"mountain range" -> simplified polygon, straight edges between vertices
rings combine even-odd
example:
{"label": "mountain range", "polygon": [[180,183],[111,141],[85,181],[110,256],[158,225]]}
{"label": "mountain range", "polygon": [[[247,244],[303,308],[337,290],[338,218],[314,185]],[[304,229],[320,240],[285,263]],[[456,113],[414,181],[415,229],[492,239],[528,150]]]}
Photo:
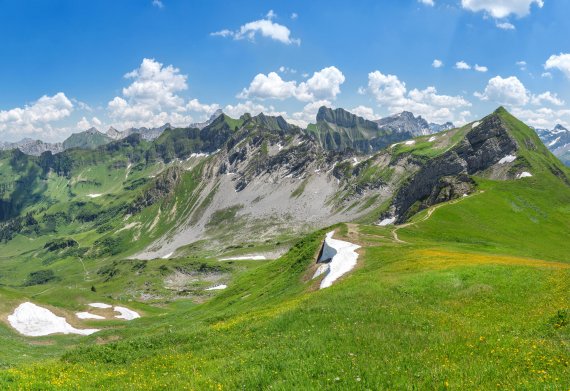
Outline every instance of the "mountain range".
{"label": "mountain range", "polygon": [[[447,379],[464,386],[464,375],[486,390],[498,383],[537,389],[544,381],[528,368],[548,368],[549,377],[566,378],[567,293],[570,288],[568,238],[570,227],[570,171],[551,153],[534,131],[501,107],[477,121],[431,134],[421,117],[404,114],[378,124],[341,109],[320,108],[314,124],[303,130],[279,116],[246,114],[236,119],[222,113],[203,126],[165,129],[152,141],[142,129],[115,140],[93,129],[82,133],[69,149],[32,156],[15,149],[0,151],[0,295],[0,344],[0,388],[63,389],[185,388],[206,389],[382,389],[405,388],[412,377],[420,389],[445,388]],[[34,337],[25,333],[47,324],[66,327]],[[457,368],[466,368],[458,379]]]}

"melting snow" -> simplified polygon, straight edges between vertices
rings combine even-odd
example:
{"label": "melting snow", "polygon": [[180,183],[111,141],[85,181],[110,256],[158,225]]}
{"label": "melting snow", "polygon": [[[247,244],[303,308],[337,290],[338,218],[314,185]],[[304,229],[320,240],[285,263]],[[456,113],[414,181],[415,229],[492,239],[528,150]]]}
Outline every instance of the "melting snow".
{"label": "melting snow", "polygon": [[98,331],[98,329],[76,329],[67,322],[65,318],[57,316],[48,309],[38,306],[30,302],[25,302],[18,306],[15,310],[13,314],[8,316],[8,320],[12,327],[22,334],[28,336],[44,336],[57,333],[70,334],[89,335]]}
{"label": "melting snow", "polygon": [[322,264],[318,267],[313,276],[312,279],[314,279],[321,275],[329,272],[329,265],[328,263],[326,264]]}
{"label": "melting snow", "polygon": [[96,198],[102,196],[102,194],[96,193],[90,193],[92,194],[87,194],[87,197],[94,198]]}
{"label": "melting snow", "polygon": [[528,177],[532,177],[533,175],[531,173],[527,172],[523,172],[517,176],[518,179]]}
{"label": "melting snow", "polygon": [[193,158],[195,158],[206,157],[210,155],[207,153],[192,153],[188,159],[186,160],[189,160]]}
{"label": "melting snow", "polygon": [[429,138],[428,141],[428,142],[432,142],[436,140],[436,138],[437,137],[433,136]]}
{"label": "melting snow", "polygon": [[219,285],[205,289],[206,291],[221,290],[228,288],[226,287],[228,286],[224,284],[220,284],[222,285]]}
{"label": "melting snow", "polygon": [[415,144],[415,140],[408,140],[410,141],[406,141],[405,144],[406,145],[411,145]]}
{"label": "melting snow", "polygon": [[262,255],[250,255],[248,256],[244,256],[232,257],[218,259],[221,261],[236,260],[264,260],[268,259],[264,256]]}
{"label": "melting snow", "polygon": [[512,155],[508,155],[500,159],[498,163],[501,164],[509,163],[513,162],[516,158],[516,156]]}
{"label": "melting snow", "polygon": [[138,318],[140,318],[140,315],[136,312],[124,307],[116,306],[115,305],[114,310],[115,312],[119,312],[121,314],[114,317],[118,319],[132,320]]}
{"label": "melting snow", "polygon": [[390,217],[392,218],[387,218],[383,219],[380,223],[377,224],[380,226],[385,226],[393,224],[396,220],[396,217]]}
{"label": "melting snow", "polygon": [[175,252],[171,252],[163,256],[161,256],[161,259],[169,259],[174,253]]}
{"label": "melting snow", "polygon": [[106,309],[111,308],[112,308],[112,306],[108,304],[102,303],[89,303],[88,305],[94,308]]}
{"label": "melting snow", "polygon": [[92,314],[88,312],[79,312],[75,315],[80,319],[89,319],[104,320],[105,318],[105,317],[94,314]]}
{"label": "melting snow", "polygon": [[554,145],[559,142],[561,137],[556,138],[554,141],[553,141],[548,144],[548,147],[550,147]]}
{"label": "melting snow", "polygon": [[355,250],[361,247],[349,242],[338,240],[332,238],[334,231],[330,231],[326,236],[324,244],[323,253],[319,261],[330,259],[328,272],[325,276],[320,285],[321,289],[326,288],[331,286],[333,282],[351,270],[356,266],[358,255]]}
{"label": "melting snow", "polygon": [[476,128],[479,124],[480,125],[481,122],[479,121],[476,122],[472,124],[472,129]]}

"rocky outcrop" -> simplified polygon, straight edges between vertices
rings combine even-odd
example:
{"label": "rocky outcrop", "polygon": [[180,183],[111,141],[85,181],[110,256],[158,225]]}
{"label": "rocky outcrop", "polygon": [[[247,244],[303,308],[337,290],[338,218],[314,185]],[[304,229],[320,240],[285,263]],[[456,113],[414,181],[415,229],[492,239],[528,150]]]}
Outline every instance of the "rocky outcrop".
{"label": "rocky outcrop", "polygon": [[378,125],[380,129],[383,129],[398,133],[408,134],[410,138],[430,134],[431,132],[428,122],[420,116],[416,117],[413,113],[404,110],[403,112],[375,121]]}
{"label": "rocky outcrop", "polygon": [[475,174],[485,170],[497,163],[504,157],[515,153],[517,146],[516,142],[512,139],[498,114],[487,117],[477,126],[467,133],[466,137],[455,147],[441,156],[427,161],[421,165],[419,170],[409,178],[408,182],[400,188],[393,200],[393,209],[390,213],[397,216],[397,222],[402,222],[418,211],[440,202],[447,201],[469,193],[474,188],[474,183],[469,175]]}
{"label": "rocky outcrop", "polygon": [[143,191],[145,192],[135,199],[132,204],[128,206],[127,213],[131,214],[135,214],[141,211],[145,208],[154,204],[174,194],[176,187],[179,184],[183,174],[183,170],[179,167],[175,166],[169,168],[158,176],[151,186]]}

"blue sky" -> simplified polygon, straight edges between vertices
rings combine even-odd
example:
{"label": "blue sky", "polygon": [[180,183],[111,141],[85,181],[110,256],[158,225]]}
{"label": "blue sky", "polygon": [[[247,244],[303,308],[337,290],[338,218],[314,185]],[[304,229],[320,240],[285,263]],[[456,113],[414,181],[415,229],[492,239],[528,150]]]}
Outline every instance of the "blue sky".
{"label": "blue sky", "polygon": [[132,126],[158,126],[167,121],[180,126],[205,119],[218,107],[235,117],[246,111],[279,114],[300,125],[312,121],[320,104],[346,108],[369,118],[377,118],[406,109],[436,122],[453,121],[457,124],[479,118],[502,104],[533,126],[550,127],[559,122],[570,126],[570,25],[566,22],[570,11],[570,2],[563,0],[449,0],[347,1],[333,0],[295,1],[250,1],[114,0],[82,1],[0,0],[0,51],[0,139],[15,140],[24,137],[58,140],[94,125],[103,131],[112,125],[120,130]]}

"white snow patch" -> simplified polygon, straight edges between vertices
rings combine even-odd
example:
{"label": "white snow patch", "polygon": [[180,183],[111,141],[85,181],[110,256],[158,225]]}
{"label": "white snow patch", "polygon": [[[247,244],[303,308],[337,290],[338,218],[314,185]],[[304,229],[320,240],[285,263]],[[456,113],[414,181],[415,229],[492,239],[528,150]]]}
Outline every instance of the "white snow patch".
{"label": "white snow patch", "polygon": [[557,138],[553,141],[548,144],[548,147],[550,147],[554,145],[559,142],[561,137],[559,137]]}
{"label": "white snow patch", "polygon": [[476,122],[472,124],[472,129],[473,129],[480,125],[481,122],[479,121]]}
{"label": "white snow patch", "polygon": [[193,158],[196,158],[207,157],[210,155],[207,153],[192,153],[187,160],[187,161]]}
{"label": "white snow patch", "polygon": [[114,309],[115,312],[119,312],[121,314],[114,317],[118,319],[132,320],[138,318],[140,318],[140,315],[136,312],[127,308],[119,306],[115,306]]}
{"label": "white snow patch", "polygon": [[359,163],[357,158],[355,157],[353,157],[353,163],[356,165]]}
{"label": "white snow patch", "polygon": [[80,319],[89,319],[104,320],[105,318],[105,317],[94,314],[92,314],[88,312],[79,312],[75,315]]}
{"label": "white snow patch", "polygon": [[317,269],[314,274],[312,278],[313,279],[314,279],[320,276],[320,275],[328,273],[330,268],[329,264],[321,264]]}
{"label": "white snow patch", "polygon": [[333,282],[351,270],[356,266],[358,255],[355,250],[361,247],[349,242],[333,239],[334,231],[332,231],[327,234],[325,239],[323,253],[320,260],[331,259],[329,263],[329,271],[321,282],[320,289],[326,288],[331,286]]}
{"label": "white snow patch", "polygon": [[527,177],[532,177],[533,175],[531,173],[527,172],[523,172],[521,173],[516,177],[519,179]]}
{"label": "white snow patch", "polygon": [[161,256],[161,259],[169,259],[174,253],[175,252],[171,252],[163,256]]}
{"label": "white snow patch", "polygon": [[405,145],[411,145],[415,144],[415,140],[409,140],[405,142]]}
{"label": "white snow patch", "polygon": [[508,155],[500,159],[498,163],[501,164],[509,163],[513,162],[516,158],[516,156],[512,155]]}
{"label": "white snow patch", "polygon": [[437,137],[433,136],[429,138],[428,141],[428,142],[432,142],[436,140],[436,138]]}
{"label": "white snow patch", "polygon": [[112,308],[112,305],[107,304],[103,303],[90,303],[88,304],[90,307],[104,309]]}
{"label": "white snow patch", "polygon": [[94,198],[96,198],[101,196],[104,194],[96,193],[90,193],[92,194],[87,194],[87,197]]}
{"label": "white snow patch", "polygon": [[247,256],[230,257],[218,259],[221,261],[238,260],[266,260],[267,258],[263,255],[249,255]]}
{"label": "white snow patch", "polygon": [[390,217],[392,218],[387,218],[383,219],[380,223],[377,224],[380,226],[385,226],[393,224],[396,220],[396,217]]}
{"label": "white snow patch", "polygon": [[205,289],[206,291],[221,290],[226,289],[227,287],[227,285],[223,284],[221,284],[219,285]]}
{"label": "white snow patch", "polygon": [[48,309],[38,306],[30,302],[26,302],[19,305],[15,310],[13,314],[8,316],[8,320],[12,327],[22,334],[28,336],[44,336],[58,333],[69,334],[90,335],[100,330],[97,329],[76,329],[67,322],[65,318],[56,315]]}
{"label": "white snow patch", "polygon": [[284,147],[279,143],[277,145],[279,151],[283,150]]}

